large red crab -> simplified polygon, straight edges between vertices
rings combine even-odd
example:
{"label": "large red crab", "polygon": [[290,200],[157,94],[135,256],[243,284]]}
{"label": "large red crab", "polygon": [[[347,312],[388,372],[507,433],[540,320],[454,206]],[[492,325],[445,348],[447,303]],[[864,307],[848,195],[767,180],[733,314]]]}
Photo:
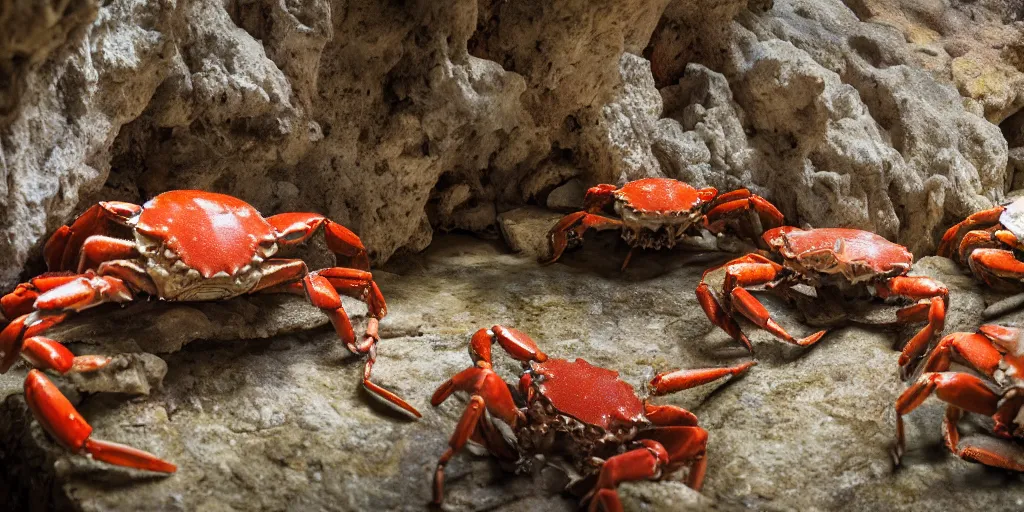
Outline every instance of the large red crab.
{"label": "large red crab", "polygon": [[[934,348],[924,367],[924,373],[896,400],[897,428],[897,446],[894,454],[898,463],[905,450],[903,415],[910,413],[933,394],[948,404],[942,430],[945,444],[950,451],[965,460],[1016,471],[1024,471],[1024,392],[1024,331],[1017,328],[983,324],[976,333],[957,332],[944,337]],[[958,423],[964,411],[988,416],[994,420],[993,433],[1009,442],[980,439],[960,441]],[[965,363],[986,378],[970,373],[948,371],[953,360]]]}
{"label": "large red crab", "polygon": [[[762,285],[768,289],[787,290],[798,284],[808,285],[816,289],[817,293],[827,292],[853,298],[903,298],[917,302],[898,311],[897,318],[900,323],[928,322],[906,345],[898,363],[904,368],[923,353],[934,336],[940,334],[944,325],[948,291],[944,285],[928,277],[907,276],[914,257],[905,247],[891,242],[876,234],[861,230],[841,228],[802,229],[785,226],[766,231],[763,237],[775,255],[781,259],[781,264],[758,254],[749,254],[707,271],[696,291],[699,302],[710,320],[752,351],[751,343],[732,316],[737,313],[784,341],[806,347],[817,342],[827,332],[823,330],[801,339],[796,339],[772,319],[767,309],[745,288]],[[721,290],[713,290],[707,281],[709,274],[724,268],[724,280]]]}
{"label": "large red crab", "polygon": [[[111,302],[126,303],[141,294],[170,301],[213,301],[254,293],[300,293],[327,314],[346,347],[354,353],[367,355],[362,384],[370,391],[417,417],[418,411],[396,395],[371,382],[371,370],[376,357],[378,321],[387,314],[385,301],[369,271],[369,258],[359,238],[347,228],[315,213],[285,213],[265,218],[253,207],[232,196],[201,191],[183,190],[161,193],[142,206],[123,202],[103,202],[88,209],[69,226],[63,226],[52,235],[43,249],[49,272],[20,285],[0,300],[0,320],[10,319],[0,334],[0,373],[7,371],[21,354],[33,367],[25,382],[25,398],[39,424],[65,447],[113,464],[170,473],[176,467],[149,453],[91,438],[91,427],[39,369],[62,373],[93,370],[106,364],[107,358],[92,356],[75,357],[59,342],[42,336],[44,331],[78,311]],[[280,247],[301,244],[323,227],[327,244],[337,257],[356,268],[334,267],[310,272],[303,260],[272,258]],[[338,294],[359,298],[368,305],[368,323],[364,337],[358,340]]]}
{"label": "large red crab", "polygon": [[[744,188],[721,195],[713,188],[697,189],[683,182],[668,178],[647,178],[629,182],[620,188],[607,184],[602,184],[589,188],[584,199],[584,210],[564,216],[548,233],[551,250],[550,257],[541,263],[553,263],[561,257],[565,250],[581,245],[584,233],[590,229],[600,230],[619,229],[631,249],[621,268],[626,267],[635,248],[672,248],[681,240],[701,235],[703,230],[715,234],[721,233],[731,225],[741,234],[750,238],[759,236],[762,230],[782,225],[784,217],[771,203]],[[608,206],[613,204],[619,219],[598,215]],[[757,215],[749,216],[743,214],[752,211]]]}
{"label": "large red crab", "polygon": [[[444,469],[450,459],[472,439],[498,458],[522,467],[528,465],[531,455],[563,455],[572,461],[582,476],[574,483],[590,485],[583,502],[592,510],[622,511],[616,487],[622,481],[664,478],[684,466],[688,468],[687,485],[699,491],[705,474],[707,432],[697,424],[697,418],[687,410],[672,405],[656,405],[638,398],[631,386],[618,378],[618,372],[591,365],[584,360],[549,359],[525,333],[502,326],[495,326],[490,329],[481,329],[472,336],[470,352],[475,364],[452,377],[436,390],[431,400],[432,405],[438,406],[457,390],[470,393],[470,400],[450,440],[448,449],[439,460],[434,479],[434,502],[439,505],[443,499]],[[740,375],[755,363],[747,362],[733,367],[666,372],[655,376],[649,384],[651,395],[662,395],[708,383],[730,375]],[[524,372],[519,382],[517,396],[492,368],[491,349],[495,341],[514,358],[522,362]],[[503,436],[501,424],[511,428],[512,436]]]}
{"label": "large red crab", "polygon": [[1024,262],[1019,258],[1024,250],[1024,198],[1020,198],[1008,205],[1000,206],[971,215],[961,222],[949,228],[944,235],[937,251],[938,255],[956,259],[969,267],[972,273],[991,287],[1006,290],[1020,290],[1024,281]]}

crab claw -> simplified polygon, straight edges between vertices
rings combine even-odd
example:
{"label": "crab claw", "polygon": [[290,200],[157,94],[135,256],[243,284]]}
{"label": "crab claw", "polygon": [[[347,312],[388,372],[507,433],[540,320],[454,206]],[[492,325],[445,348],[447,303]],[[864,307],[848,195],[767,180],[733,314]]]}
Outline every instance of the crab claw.
{"label": "crab claw", "polygon": [[599,231],[611,229],[620,229],[622,225],[621,221],[609,218],[586,211],[582,211],[567,215],[560,220],[548,233],[550,248],[550,257],[542,258],[538,261],[544,265],[553,263],[561,257],[565,250],[578,246],[582,243],[584,233],[591,228]]}
{"label": "crab claw", "polygon": [[32,369],[25,380],[25,398],[36,419],[45,430],[62,445],[76,453],[85,452],[97,460],[121,466],[163,473],[173,473],[177,470],[175,465],[147,452],[116,443],[91,438],[92,428],[68,400],[42,372]]}
{"label": "crab claw", "polygon": [[470,347],[474,361],[484,361],[488,363],[492,363],[491,348],[495,340],[510,355],[518,361],[532,361],[543,362],[547,360],[547,355],[539,349],[534,340],[521,331],[495,324],[490,330],[480,329],[472,337]]}

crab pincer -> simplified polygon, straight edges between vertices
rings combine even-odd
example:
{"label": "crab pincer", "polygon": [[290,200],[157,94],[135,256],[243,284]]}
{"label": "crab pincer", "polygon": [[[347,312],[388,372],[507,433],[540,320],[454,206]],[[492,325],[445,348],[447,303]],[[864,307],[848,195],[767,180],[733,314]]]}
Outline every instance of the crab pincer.
{"label": "crab pincer", "polygon": [[[471,395],[435,471],[433,486],[434,504],[440,504],[444,494],[445,468],[450,460],[471,441],[481,445],[497,458],[519,466],[529,465],[539,456],[560,456],[568,458],[583,476],[579,482],[593,482],[588,489],[581,490],[583,504],[590,510],[622,511],[622,506],[616,488],[622,481],[666,478],[670,474],[685,469],[687,486],[700,490],[706,470],[707,431],[698,426],[697,417],[687,410],[671,405],[658,405],[640,399],[630,385],[618,378],[618,372],[593,365],[580,358],[573,361],[549,357],[524,333],[507,327],[496,326],[478,331],[471,338],[470,353],[475,365],[456,374],[440,386],[430,401],[436,407],[458,390]],[[657,375],[647,386],[653,395],[668,394],[746,372],[755,363],[747,362],[732,367],[697,370],[678,370]],[[496,343],[522,364],[523,372],[516,387],[507,383],[493,370],[491,347]],[[514,440],[503,434],[503,426],[511,430]]]}
{"label": "crab pincer", "polygon": [[[142,205],[113,201],[100,203],[88,209],[71,223],[58,229],[45,244],[43,252],[49,271],[20,285],[0,299],[0,320],[7,323],[0,333],[0,373],[7,371],[20,357],[39,369],[61,372],[90,370],[106,364],[101,356],[73,356],[56,341],[43,336],[45,331],[78,312],[108,303],[127,303],[143,297],[182,302],[217,301],[250,294],[287,293],[303,296],[326,314],[347,349],[366,358],[361,382],[368,391],[411,416],[420,417],[419,412],[399,396],[370,380],[377,353],[379,320],[388,313],[384,297],[369,271],[369,256],[359,237],[347,228],[317,213],[283,213],[265,218],[250,204],[229,195],[193,190],[163,192]],[[39,423],[66,447],[108,462],[158,471],[172,470],[173,466],[149,455],[90,438],[90,428],[41,372],[34,371],[26,381],[26,396]],[[302,260],[274,257],[281,248],[301,244],[321,230],[338,266],[310,271]],[[367,304],[367,327],[358,340],[340,297],[349,296]],[[71,419],[61,420],[65,412]]]}
{"label": "crab pincer", "polygon": [[[906,343],[900,358],[900,365],[905,371],[943,330],[949,293],[944,285],[928,277],[907,275],[911,268],[914,256],[905,248],[871,232],[844,228],[800,229],[788,225],[766,231],[763,236],[773,258],[753,253],[732,260],[719,267],[706,271],[696,290],[698,300],[709,319],[752,352],[752,345],[735,320],[738,314],[784,341],[802,347],[814,345],[825,335],[825,329],[797,339],[774,320],[768,310],[745,288],[758,287],[778,293],[786,293],[796,285],[805,285],[814,288],[819,295],[825,293],[862,300],[900,301],[906,305],[897,312],[897,323],[926,322],[920,331]],[[709,281],[713,275],[724,275],[718,288]]]}

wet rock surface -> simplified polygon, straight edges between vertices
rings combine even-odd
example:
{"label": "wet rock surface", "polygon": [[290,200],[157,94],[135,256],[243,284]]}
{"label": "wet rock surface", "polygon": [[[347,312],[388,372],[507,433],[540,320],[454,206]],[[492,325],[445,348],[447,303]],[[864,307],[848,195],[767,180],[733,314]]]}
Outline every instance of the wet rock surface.
{"label": "wet rock surface", "polygon": [[[466,401],[458,395],[434,410],[427,399],[441,381],[470,364],[466,349],[471,332],[500,322],[531,334],[550,355],[587,360],[620,371],[624,380],[638,387],[650,371],[732,364],[749,358],[744,349],[709,324],[692,295],[703,267],[725,257],[697,257],[681,251],[637,253],[626,273],[617,270],[627,250],[612,233],[602,233],[552,266],[540,267],[528,251],[515,256],[496,244],[462,236],[444,236],[415,258],[399,258],[374,274],[389,302],[374,378],[420,408],[425,418],[413,423],[380,405],[358,386],[362,362],[346,353],[317,311],[293,297],[271,297],[198,305],[142,304],[107,314],[89,313],[59,334],[79,353],[157,352],[167,365],[165,378],[145,396],[129,386],[124,393],[81,393],[65,380],[57,379],[95,427],[95,436],[147,449],[180,465],[178,473],[165,479],[112,468],[64,452],[29,418],[20,390],[24,367],[0,377],[5,421],[0,432],[0,462],[9,475],[0,487],[5,503],[61,505],[84,510],[134,509],[163,510],[393,509],[422,510],[429,499],[431,474]],[[893,402],[904,387],[896,368],[898,333],[885,326],[838,327],[810,350],[787,346],[749,327],[759,365],[742,378],[656,399],[693,409],[710,433],[708,478],[701,496],[677,482],[628,484],[621,492],[629,510],[701,510],[950,509],[966,503],[983,510],[1017,510],[1024,487],[1023,477],[958,460],[941,445],[942,403],[932,400],[908,416],[908,452],[900,469],[894,468],[889,452],[894,443]],[[558,474],[516,475],[504,472],[492,459],[464,453],[449,464],[447,510],[573,510],[574,498],[558,493]],[[981,293],[971,279],[943,258],[924,258],[915,271],[943,280],[952,289],[948,331],[975,329],[985,305],[1001,297]],[[118,316],[142,307],[136,316],[182,316],[176,308],[189,307],[214,325],[168,344],[166,332],[142,329]],[[809,333],[799,309],[765,295],[769,310],[796,335]],[[252,339],[231,339],[217,331],[238,313],[258,309]],[[496,367],[511,380],[517,375],[518,364],[499,354]],[[984,420],[965,421],[964,433],[982,432]],[[365,308],[346,302],[359,328]],[[1024,317],[1019,311],[997,321],[1016,321]]]}

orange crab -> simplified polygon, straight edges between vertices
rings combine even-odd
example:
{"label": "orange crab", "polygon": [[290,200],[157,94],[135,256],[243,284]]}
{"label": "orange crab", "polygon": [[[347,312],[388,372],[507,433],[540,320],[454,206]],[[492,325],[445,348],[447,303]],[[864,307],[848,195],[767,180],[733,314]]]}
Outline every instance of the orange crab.
{"label": "orange crab", "polygon": [[[897,443],[894,456],[898,464],[905,450],[903,416],[914,410],[933,394],[948,404],[942,430],[945,443],[948,449],[960,458],[990,466],[1024,472],[1024,367],[1024,330],[996,325],[982,325],[976,333],[957,332],[944,337],[934,348],[924,367],[924,373],[896,400],[897,428]],[[961,443],[958,423],[964,411],[985,415],[994,419],[993,433],[1007,441],[1001,442],[970,440]],[[985,378],[969,373],[948,371],[954,358],[979,372]]]}
{"label": "orange crab", "polygon": [[[144,451],[91,438],[91,427],[39,368],[60,373],[95,370],[110,361],[102,356],[75,356],[58,342],[42,335],[47,329],[65,320],[70,314],[105,303],[134,301],[140,294],[170,301],[210,301],[257,293],[289,293],[303,295],[327,314],[346,347],[354,353],[367,355],[363,379],[365,388],[418,418],[418,411],[393,393],[369,380],[376,355],[379,319],[387,315],[386,303],[370,272],[367,253],[358,237],[346,228],[316,213],[285,213],[265,218],[248,203],[227,195],[183,189],[162,193],[141,206],[123,202],[102,202],[83,213],[70,225],[59,228],[45,244],[44,253],[49,272],[22,284],[0,300],[0,321],[10,320],[0,334],[0,373],[7,371],[20,356],[37,369],[30,370],[25,382],[25,398],[38,422],[66,448],[112,464],[163,472],[174,472],[176,466]],[[321,228],[325,231],[327,245],[340,260],[356,268],[334,267],[310,272],[303,260],[272,258],[280,247],[301,244]],[[358,341],[339,294],[354,297],[368,304],[368,324],[363,338]]]}
{"label": "orange crab", "polygon": [[[584,210],[564,216],[548,233],[551,252],[549,258],[540,260],[545,264],[556,262],[566,250],[581,245],[584,233],[589,229],[602,230],[619,229],[631,249],[621,268],[626,269],[635,248],[673,248],[680,240],[702,235],[704,231],[714,234],[723,233],[728,225],[743,235],[756,240],[763,230],[783,225],[784,217],[771,203],[743,188],[721,195],[713,188],[697,189],[681,181],[668,178],[647,178],[629,182],[620,188],[607,184],[602,184],[589,188],[584,199]],[[618,219],[599,215],[608,205],[613,205]],[[752,211],[755,215],[743,215]]]}
{"label": "orange crab", "polygon": [[[772,319],[767,309],[744,288],[762,285],[767,289],[787,290],[798,284],[812,286],[820,295],[824,290],[854,299],[893,298],[909,299],[917,302],[898,311],[897,318],[900,323],[927,321],[926,325],[906,344],[898,363],[904,368],[924,352],[931,340],[943,330],[949,293],[944,285],[928,277],[908,276],[914,256],[904,247],[873,233],[854,229],[836,228],[802,229],[785,226],[766,231],[763,236],[771,251],[781,259],[781,264],[758,254],[749,254],[707,271],[695,293],[708,318],[751,351],[752,345],[733,317],[735,312],[784,341],[801,346],[809,346],[819,341],[827,331],[823,330],[801,339],[796,339]],[[709,274],[723,268],[725,275],[721,290],[713,290],[707,281]]]}
{"label": "orange crab", "polygon": [[[470,400],[449,442],[449,447],[439,460],[434,479],[434,504],[441,504],[443,494],[445,465],[471,440],[483,446],[495,456],[526,470],[535,455],[563,455],[573,462],[580,475],[569,487],[589,489],[582,500],[592,510],[623,511],[616,489],[622,481],[665,478],[679,469],[688,468],[687,485],[699,491],[705,474],[707,434],[692,413],[676,406],[652,404],[637,397],[632,387],[620,379],[615,371],[595,366],[578,357],[575,361],[548,358],[527,334],[502,326],[495,326],[490,329],[481,329],[472,336],[469,350],[475,365],[451,377],[435,391],[430,403],[437,407],[456,391],[469,392]],[[655,376],[648,385],[651,395],[661,395],[695,387],[729,376],[741,375],[755,363],[748,362],[732,367],[667,372]],[[491,352],[494,343],[498,343],[511,356],[522,363],[524,372],[518,383],[518,393],[493,370]],[[500,426],[511,427],[512,437],[503,436]]]}
{"label": "orange crab", "polygon": [[955,259],[969,267],[972,273],[991,287],[1004,290],[1020,290],[1024,281],[1024,262],[1020,258],[1021,251],[1024,250],[1024,197],[1004,206],[1000,206],[971,215],[961,222],[949,228],[944,235],[937,252],[938,255]]}

